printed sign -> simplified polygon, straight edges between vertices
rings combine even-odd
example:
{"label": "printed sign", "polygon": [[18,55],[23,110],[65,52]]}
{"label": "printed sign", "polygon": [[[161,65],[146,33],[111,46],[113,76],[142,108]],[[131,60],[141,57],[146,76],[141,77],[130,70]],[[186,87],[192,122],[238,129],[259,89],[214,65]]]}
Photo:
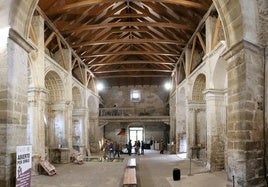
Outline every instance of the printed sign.
{"label": "printed sign", "polygon": [[17,154],[16,157],[16,187],[30,187],[31,185],[31,170],[32,162],[31,164],[32,156],[32,147],[31,145],[28,145],[24,146],[17,146],[16,149]]}

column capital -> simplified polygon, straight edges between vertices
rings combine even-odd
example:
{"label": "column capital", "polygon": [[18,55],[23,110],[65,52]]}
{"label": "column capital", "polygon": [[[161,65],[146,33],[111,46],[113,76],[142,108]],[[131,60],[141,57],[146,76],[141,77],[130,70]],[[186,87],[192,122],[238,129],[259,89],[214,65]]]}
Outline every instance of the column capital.
{"label": "column capital", "polygon": [[42,93],[47,94],[48,92],[49,91],[45,88],[39,87],[31,87],[28,89],[28,93],[33,93],[31,92],[36,93]]}
{"label": "column capital", "polygon": [[206,105],[205,101],[198,101],[188,100],[186,104],[186,107],[189,111],[194,112],[194,111],[197,112],[202,111],[206,111]]}
{"label": "column capital", "polygon": [[223,58],[227,61],[228,61],[236,56],[236,54],[240,52],[240,51],[244,49],[248,49],[254,51],[256,53],[261,53],[263,54],[265,47],[257,44],[251,43],[250,41],[244,40],[242,40],[240,41],[226,49],[226,50],[222,55]]}
{"label": "column capital", "polygon": [[33,50],[37,50],[37,48],[32,43],[21,36],[18,32],[11,28],[9,30],[9,38],[21,47],[28,53],[29,53]]}

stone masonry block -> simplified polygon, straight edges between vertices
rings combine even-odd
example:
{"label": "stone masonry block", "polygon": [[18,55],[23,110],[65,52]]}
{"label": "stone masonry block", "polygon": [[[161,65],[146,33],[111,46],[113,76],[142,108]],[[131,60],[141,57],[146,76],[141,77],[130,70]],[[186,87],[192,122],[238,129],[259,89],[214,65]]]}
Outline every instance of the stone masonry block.
{"label": "stone masonry block", "polygon": [[253,130],[253,124],[251,122],[247,122],[241,121],[243,122],[239,122],[235,123],[235,130]]}

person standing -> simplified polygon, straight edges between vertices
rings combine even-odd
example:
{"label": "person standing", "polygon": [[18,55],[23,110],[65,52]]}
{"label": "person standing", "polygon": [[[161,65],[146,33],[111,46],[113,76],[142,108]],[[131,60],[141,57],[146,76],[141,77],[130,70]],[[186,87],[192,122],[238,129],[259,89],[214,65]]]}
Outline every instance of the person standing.
{"label": "person standing", "polygon": [[141,142],[141,154],[144,155],[144,151],[145,145],[143,139]]}
{"label": "person standing", "polygon": [[117,154],[118,158],[120,158],[120,144],[117,142],[115,142],[114,148],[115,146],[115,151],[114,158]]}
{"label": "person standing", "polygon": [[109,151],[109,144],[108,140],[106,140],[102,147],[103,153],[103,158],[106,159],[108,155]]}
{"label": "person standing", "polygon": [[114,107],[114,115],[117,116],[119,115],[119,108],[117,104],[114,104],[113,109]]}
{"label": "person standing", "polygon": [[137,148],[137,154],[140,155],[140,151],[141,143],[139,139],[137,142],[137,146],[136,144]]}
{"label": "person standing", "polygon": [[128,154],[131,155],[132,145],[132,143],[130,139],[128,143],[128,149],[127,147],[128,151]]}
{"label": "person standing", "polygon": [[164,145],[165,147],[163,139],[161,139],[160,144],[159,148],[160,146],[160,154],[164,154]]}
{"label": "person standing", "polygon": [[110,142],[109,147],[109,156],[110,160],[112,158],[114,158],[114,147],[113,142]]}

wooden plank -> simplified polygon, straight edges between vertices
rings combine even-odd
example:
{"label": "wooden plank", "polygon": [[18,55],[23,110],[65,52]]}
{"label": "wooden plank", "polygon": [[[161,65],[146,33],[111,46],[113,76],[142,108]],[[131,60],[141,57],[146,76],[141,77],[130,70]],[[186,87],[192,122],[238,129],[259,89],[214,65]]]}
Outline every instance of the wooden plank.
{"label": "wooden plank", "polygon": [[141,60],[130,60],[128,61],[115,61],[104,63],[98,63],[90,65],[90,67],[102,66],[117,65],[133,64],[161,64],[168,65],[174,67],[175,65],[174,63],[165,61],[157,61]]}
{"label": "wooden plank", "polygon": [[191,53],[190,62],[189,62],[190,64],[189,69],[189,73],[188,71],[189,75],[191,73],[193,61],[195,48],[196,44],[196,36],[193,41],[193,44]]}
{"label": "wooden plank", "polygon": [[[38,5],[36,8],[36,11],[45,19],[45,23],[46,22],[48,27],[56,33],[67,47],[70,51],[71,50],[73,56],[78,59],[78,63],[80,63],[84,65],[85,65],[84,63],[73,49],[74,48],[71,48],[69,44],[65,41],[65,39],[61,34],[59,31],[50,20],[46,15],[40,8]],[[91,75],[94,77],[94,74]]]}
{"label": "wooden plank", "polygon": [[99,57],[106,56],[112,56],[129,55],[152,55],[169,56],[180,56],[176,53],[171,53],[156,51],[157,52],[151,51],[121,51],[119,52],[102,53],[96,54],[91,54],[83,56],[80,57],[85,58]]}
{"label": "wooden plank", "polygon": [[91,78],[92,77],[90,73],[87,73],[86,87],[88,87],[89,82]]}
{"label": "wooden plank", "polygon": [[54,32],[52,32],[49,36],[45,42],[45,47],[51,42],[54,37],[56,33]]}
{"label": "wooden plank", "polygon": [[220,18],[221,17],[218,17],[216,23],[213,37],[212,44],[212,49],[216,46],[218,39],[219,30],[221,26],[220,23],[221,23]]}
{"label": "wooden plank", "polygon": [[148,69],[142,68],[134,68],[136,69],[132,68],[134,69],[127,69],[129,70],[123,69],[113,69],[104,71],[100,71],[96,72],[94,71],[95,74],[110,73],[128,72],[162,72],[171,73],[172,71],[173,70],[159,69],[152,69],[146,68]]}
{"label": "wooden plank", "polygon": [[207,20],[213,10],[215,10],[215,6],[216,5],[212,4],[209,9],[203,17],[201,21],[199,23],[196,29],[195,30],[195,31],[188,42],[186,46],[183,50],[181,54],[180,58],[177,62],[176,65],[178,65],[178,62],[179,64],[181,58],[183,58],[183,54],[185,54],[185,52],[189,45],[193,40],[196,36],[196,33],[200,31],[204,25],[206,20]]}
{"label": "wooden plank", "polygon": [[190,26],[185,24],[174,23],[164,22],[112,22],[110,23],[93,24],[89,25],[74,25],[70,27],[63,30],[62,32],[66,33],[78,32],[84,31],[91,30],[101,29],[109,27],[128,27],[126,26],[133,27],[147,27],[151,26],[152,27],[169,28],[180,29],[190,30],[194,29]]}
{"label": "wooden plank", "polygon": [[64,69],[66,69],[66,62],[65,57],[63,52],[63,48],[62,47],[60,38],[57,36],[57,40],[60,52],[61,56]]}
{"label": "wooden plank", "polygon": [[74,67],[77,61],[79,63],[77,59],[78,58],[75,58],[72,63],[72,65],[71,69],[73,70]]}
{"label": "wooden plank", "polygon": [[130,158],[128,161],[127,167],[136,167],[136,158]]}
{"label": "wooden plank", "polygon": [[104,40],[100,40],[85,42],[74,45],[71,46],[75,48],[83,46],[82,47],[95,45],[112,44],[135,44],[152,43],[168,44],[177,45],[183,45],[186,43],[179,41],[175,40],[161,39],[139,39],[133,38],[135,39],[116,39]]}
{"label": "wooden plank", "polygon": [[30,29],[30,36],[32,40],[36,45],[37,43],[37,41],[35,33],[33,28],[31,24]]}
{"label": "wooden plank", "polygon": [[197,32],[197,36],[199,40],[202,47],[204,53],[206,54],[206,47],[201,35],[200,32]]}
{"label": "wooden plank", "polygon": [[101,76],[101,78],[143,78],[141,77],[146,78],[169,78],[170,76],[170,74],[160,74],[158,75],[154,74],[150,74],[142,75],[144,74],[137,75],[139,74],[134,75],[127,74],[123,75],[113,75],[105,76]]}
{"label": "wooden plank", "polygon": [[51,176],[51,175],[55,175],[56,174],[56,170],[55,167],[46,160],[41,160],[39,163],[41,167],[45,170],[47,174]]}
{"label": "wooden plank", "polygon": [[[48,12],[48,14],[52,14],[56,12],[59,13],[64,12],[64,11],[76,8],[81,8],[90,6],[103,3],[110,3],[119,2],[122,0],[83,0],[85,1],[80,1],[72,3],[67,4],[61,7],[59,7],[51,8]],[[189,0],[155,0],[155,2],[159,2],[175,4],[184,6],[189,7],[200,9],[206,9],[206,7],[200,3],[196,2],[193,2]],[[151,0],[141,0],[147,2],[145,1],[151,2]]]}
{"label": "wooden plank", "polygon": [[124,174],[123,186],[124,185],[137,185],[136,170],[135,168],[126,168]]}
{"label": "wooden plank", "polygon": [[78,63],[80,74],[81,74],[82,82],[84,85],[86,83],[84,71],[83,73],[81,65],[82,64]]}

